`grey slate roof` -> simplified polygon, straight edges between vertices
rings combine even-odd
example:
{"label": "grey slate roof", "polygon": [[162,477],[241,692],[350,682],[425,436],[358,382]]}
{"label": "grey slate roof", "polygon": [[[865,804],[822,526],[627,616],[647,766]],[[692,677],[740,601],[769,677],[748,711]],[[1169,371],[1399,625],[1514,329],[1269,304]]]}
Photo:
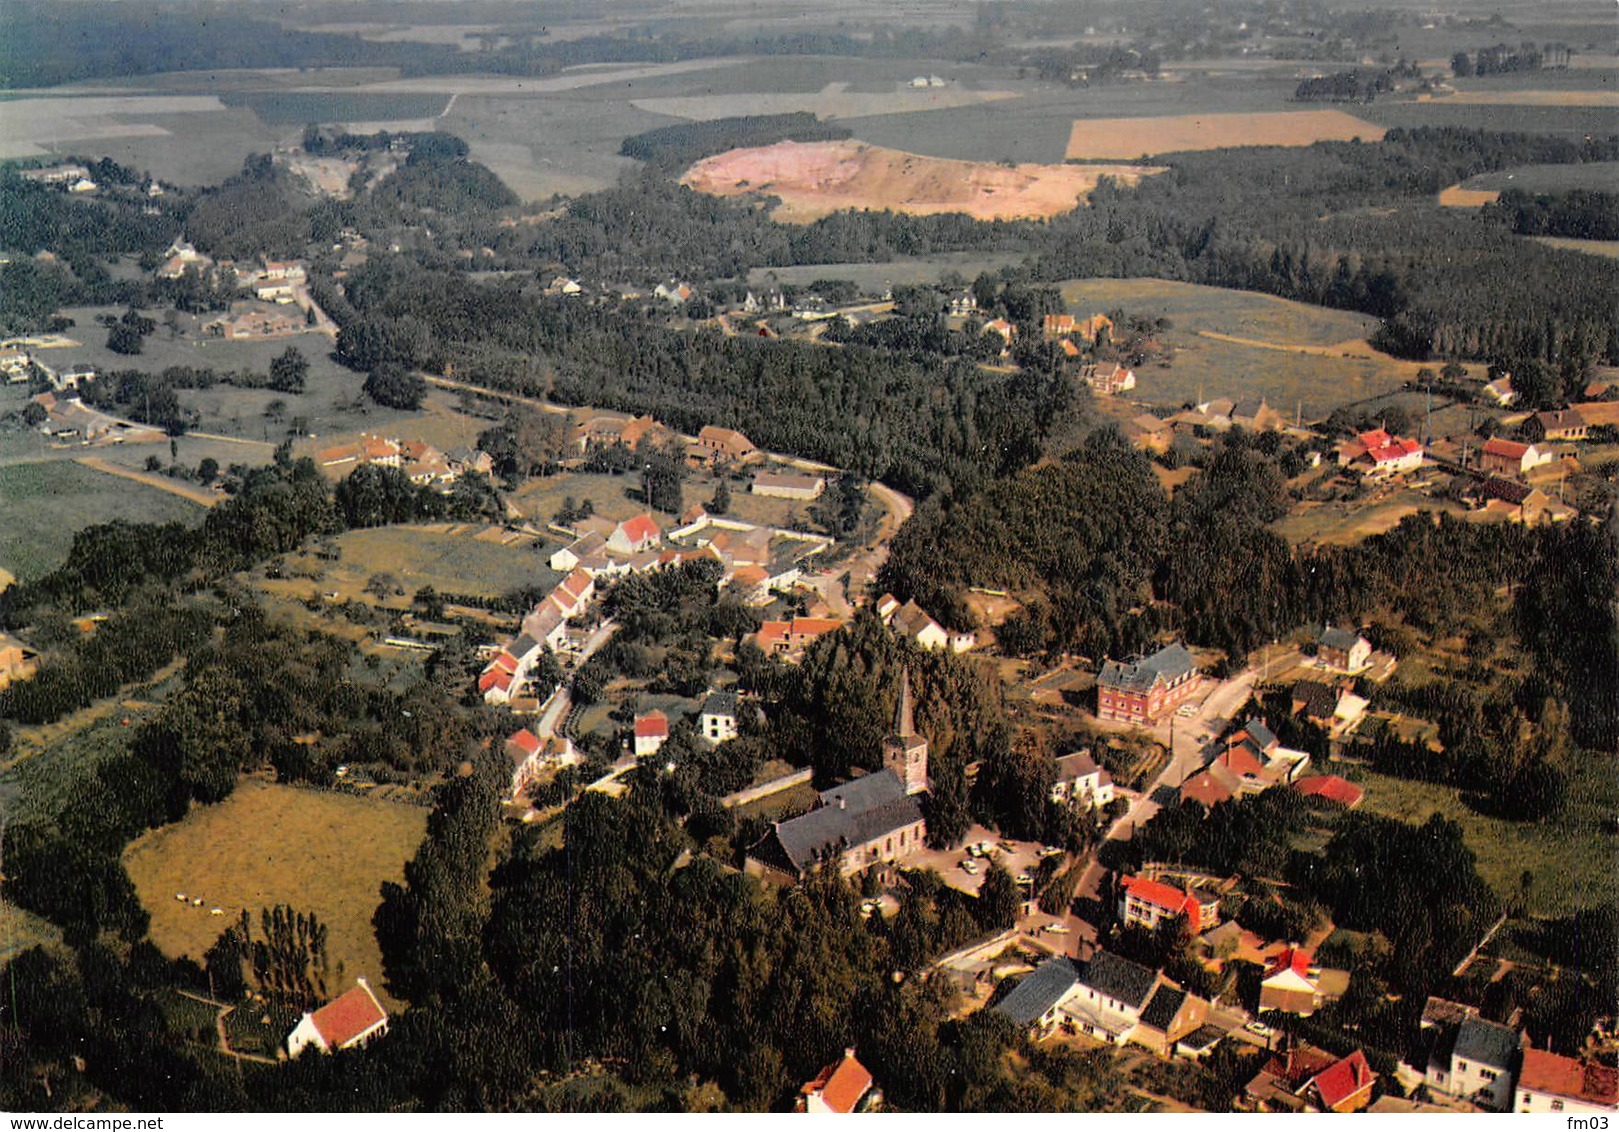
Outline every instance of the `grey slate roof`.
{"label": "grey slate roof", "polygon": [[1345,630],[1331,625],[1323,628],[1319,639],[1319,643],[1335,649],[1347,650],[1353,647],[1359,639],[1359,634],[1351,630]]}
{"label": "grey slate roof", "polygon": [[923,820],[918,800],[905,792],[904,785],[892,771],[886,769],[821,793],[821,804],[812,811],[776,825],[766,841],[774,838],[787,865],[799,874],[836,849],[859,845]]}
{"label": "grey slate roof", "polygon": [[1176,642],[1143,659],[1129,664],[1110,660],[1105,663],[1099,677],[1099,684],[1128,691],[1144,692],[1149,690],[1158,679],[1171,682],[1196,668],[1190,654],[1180,642]]}
{"label": "grey slate roof", "polygon": [[518,637],[514,641],[507,649],[511,655],[521,660],[540,649],[540,643],[525,632]]}
{"label": "grey slate roof", "polygon": [[1262,719],[1253,719],[1246,724],[1245,731],[1262,750],[1279,741],[1277,737]]}
{"label": "grey slate roof", "polygon": [[738,698],[735,693],[723,692],[717,692],[709,695],[703,703],[699,715],[736,716],[738,707]]}
{"label": "grey slate roof", "polygon": [[993,1009],[1019,1027],[1030,1025],[1062,1000],[1080,982],[1073,960],[1060,956],[1046,960],[1022,981]]}
{"label": "grey slate roof", "polygon": [[1064,756],[1056,760],[1057,782],[1072,782],[1097,772],[1098,766],[1088,750]]}
{"label": "grey slate roof", "polygon": [[1165,983],[1158,986],[1142,1011],[1140,1020],[1142,1024],[1167,1033],[1187,996],[1185,991]]}
{"label": "grey slate roof", "polygon": [[1292,690],[1292,698],[1304,704],[1303,712],[1307,717],[1328,718],[1332,716],[1337,706],[1339,696],[1337,691],[1329,685],[1315,681],[1302,680],[1296,682]]}
{"label": "grey slate roof", "polygon": [[1227,1032],[1214,1025],[1206,1024],[1189,1034],[1179,1039],[1177,1044],[1191,1050],[1198,1051],[1210,1049],[1226,1036]]}
{"label": "grey slate roof", "polygon": [[1505,1071],[1515,1069],[1515,1060],[1521,1048],[1517,1030],[1475,1016],[1464,1019],[1459,1025],[1453,1050],[1454,1057]]}
{"label": "grey slate roof", "polygon": [[1157,973],[1146,967],[1105,951],[1097,951],[1086,965],[1080,980],[1085,985],[1108,997],[1138,1009],[1144,1005],[1157,979]]}

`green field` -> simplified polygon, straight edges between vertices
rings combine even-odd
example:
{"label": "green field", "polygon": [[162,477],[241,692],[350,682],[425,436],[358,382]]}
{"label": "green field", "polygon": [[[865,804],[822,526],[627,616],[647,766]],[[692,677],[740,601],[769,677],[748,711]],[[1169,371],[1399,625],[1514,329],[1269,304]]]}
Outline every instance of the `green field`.
{"label": "green field", "polygon": [[367,578],[374,573],[394,574],[409,595],[428,584],[442,593],[468,593],[494,597],[524,586],[550,587],[558,579],[546,563],[556,543],[540,542],[522,546],[505,546],[471,537],[485,527],[474,525],[418,527],[408,526],[351,531],[339,537],[342,561],[327,564],[327,579],[320,584],[323,589],[358,593]]}
{"label": "green field", "polygon": [[[126,867],[151,918],[150,937],[167,955],[200,957],[244,908],[256,919],[260,908],[284,904],[316,914],[329,930],[330,982],[339,987],[362,975],[382,994],[381,956],[370,925],[383,880],[402,880],[404,862],[415,853],[425,831],[428,811],[424,808],[244,780],[230,798],[216,805],[196,807],[182,822],[143,834],[124,853]],[[188,898],[200,897],[205,904],[195,908]],[[187,893],[187,902],[175,899],[178,892]]]}
{"label": "green field", "polygon": [[1531,913],[1552,917],[1619,898],[1619,875],[1614,868],[1613,836],[1602,832],[1598,822],[1619,811],[1619,779],[1608,761],[1587,752],[1581,772],[1571,777],[1569,810],[1560,819],[1542,824],[1515,823],[1478,814],[1461,801],[1459,790],[1366,772],[1356,778],[1366,791],[1365,810],[1419,824],[1435,811],[1461,825],[1468,848],[1477,856],[1479,874],[1500,896],[1511,897],[1518,892],[1519,878],[1526,869],[1535,874]]}
{"label": "green field", "polygon": [[1513,188],[1529,192],[1543,193],[1578,189],[1612,191],[1619,182],[1619,162],[1590,162],[1586,163],[1517,166],[1472,177],[1461,183],[1465,189],[1502,191]]}
{"label": "green field", "polygon": [[0,566],[24,581],[35,580],[62,564],[77,532],[90,525],[122,519],[138,522],[200,521],[202,509],[184,499],[144,485],[95,471],[65,459],[0,467]]}
{"label": "green field", "polygon": [[754,269],[747,278],[751,287],[766,286],[773,279],[779,284],[801,286],[824,280],[851,280],[866,294],[880,294],[888,284],[903,285],[936,284],[943,273],[953,271],[969,281],[986,272],[993,274],[1005,267],[1019,265],[1024,257],[1011,253],[996,255],[950,253],[927,257],[902,257],[882,263],[854,264],[816,264]]}
{"label": "green field", "polygon": [[1138,384],[1130,398],[1165,409],[1199,399],[1265,397],[1272,407],[1287,413],[1302,408],[1305,419],[1324,415],[1336,406],[1377,396],[1399,388],[1418,367],[1371,351],[1363,342],[1374,321],[1364,316],[1305,305],[1255,293],[1151,279],[1071,281],[1061,288],[1068,310],[1079,317],[1120,309],[1131,315],[1169,319],[1172,326],[1163,339],[1175,352],[1168,368],[1152,363],[1138,369]]}
{"label": "green field", "polygon": [[449,102],[447,95],[421,92],[404,92],[259,90],[222,93],[221,99],[226,105],[245,107],[269,127],[350,122],[406,121],[438,117]]}

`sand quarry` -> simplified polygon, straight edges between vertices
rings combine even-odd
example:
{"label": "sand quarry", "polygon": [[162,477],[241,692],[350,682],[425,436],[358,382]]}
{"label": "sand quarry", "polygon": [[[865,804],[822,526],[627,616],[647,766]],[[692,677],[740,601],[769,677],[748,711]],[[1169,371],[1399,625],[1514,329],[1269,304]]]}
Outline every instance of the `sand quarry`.
{"label": "sand quarry", "polygon": [[1130,185],[1161,169],[1126,165],[1004,165],[927,157],[850,141],[807,143],[784,142],[765,147],[733,150],[698,162],[683,177],[681,182],[699,191],[726,197],[755,193],[777,196],[782,202],[772,215],[781,222],[809,222],[845,209],[891,210],[916,215],[964,213],[978,219],[1039,219],[1070,211],[1095,188],[1102,175]]}

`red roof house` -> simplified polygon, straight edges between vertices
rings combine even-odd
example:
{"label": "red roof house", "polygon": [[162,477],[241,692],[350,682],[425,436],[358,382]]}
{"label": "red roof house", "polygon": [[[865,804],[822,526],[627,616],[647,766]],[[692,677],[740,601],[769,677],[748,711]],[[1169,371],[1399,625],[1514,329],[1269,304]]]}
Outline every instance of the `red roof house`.
{"label": "red roof house", "polygon": [[1518,1080],[1518,1104],[1515,1109],[1520,1112],[1613,1111],[1619,1103],[1619,1070],[1546,1051],[1525,1048]]}
{"label": "red roof house", "polygon": [[633,744],[634,754],[638,757],[655,754],[669,737],[668,719],[664,712],[656,710],[635,716],[633,728]]}
{"label": "red roof house", "polygon": [[1294,789],[1307,797],[1333,802],[1348,808],[1353,808],[1361,802],[1365,793],[1360,787],[1337,775],[1310,775],[1300,779],[1294,784]]}
{"label": "red roof house", "polygon": [[363,978],[358,978],[355,987],[312,1013],[305,1013],[287,1040],[288,1054],[295,1058],[311,1046],[324,1053],[352,1048],[386,1032],[388,1016]]}
{"label": "red roof house", "polygon": [[855,1057],[854,1049],[846,1049],[842,1060],[824,1067],[816,1078],[802,1086],[798,1107],[800,1111],[811,1113],[852,1113],[858,1111],[873,1093],[873,1076]]}
{"label": "red roof house", "polygon": [[1305,1097],[1323,1111],[1342,1113],[1361,1111],[1370,1102],[1372,1089],[1378,1075],[1372,1071],[1362,1051],[1358,1049],[1309,1079],[1304,1088]]}
{"label": "red roof house", "polygon": [[661,540],[661,530],[650,514],[642,513],[617,525],[606,541],[607,548],[624,555],[642,551],[657,545]]}
{"label": "red roof house", "polygon": [[1127,877],[1122,881],[1123,895],[1120,905],[1120,919],[1126,925],[1137,924],[1149,930],[1155,930],[1163,920],[1184,915],[1189,934],[1196,935],[1214,926],[1218,917],[1219,899],[1214,894],[1189,891],[1146,877]]}

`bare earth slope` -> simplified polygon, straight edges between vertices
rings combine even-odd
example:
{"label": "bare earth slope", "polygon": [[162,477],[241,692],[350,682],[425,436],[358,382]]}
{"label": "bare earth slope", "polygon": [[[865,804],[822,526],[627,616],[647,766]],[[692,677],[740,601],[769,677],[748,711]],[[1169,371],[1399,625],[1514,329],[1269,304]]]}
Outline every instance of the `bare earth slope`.
{"label": "bare earth slope", "polygon": [[887,209],[917,215],[964,212],[978,219],[1044,218],[1072,210],[1105,175],[1129,185],[1160,169],[1138,166],[1104,165],[1004,165],[927,157],[850,141],[807,143],[783,142],[767,147],[733,150],[698,162],[682,177],[682,183],[703,192],[726,197],[758,192],[782,198],[774,219],[789,222],[809,222],[844,209]]}

